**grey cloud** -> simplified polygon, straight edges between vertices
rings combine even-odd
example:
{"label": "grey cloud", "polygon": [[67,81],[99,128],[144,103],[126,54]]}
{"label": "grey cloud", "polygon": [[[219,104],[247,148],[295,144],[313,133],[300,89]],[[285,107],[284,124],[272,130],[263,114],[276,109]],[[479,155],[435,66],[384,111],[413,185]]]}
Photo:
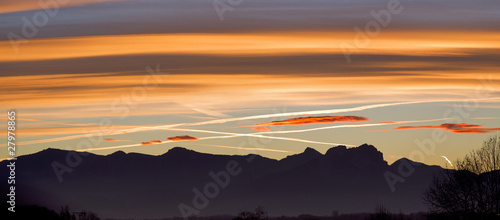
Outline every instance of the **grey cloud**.
{"label": "grey cloud", "polygon": [[[177,0],[169,1],[147,0],[145,1],[130,1],[97,3],[80,6],[74,6],[61,9],[55,17],[51,18],[47,26],[40,29],[36,37],[53,37],[152,33],[205,33],[270,31],[339,30],[351,31],[356,26],[362,26],[367,22],[373,19],[369,12],[373,10],[378,11],[386,8],[388,0],[356,0],[350,1],[302,0],[298,1],[270,0],[245,0],[232,11],[224,13],[225,20],[221,23],[213,7],[213,0]],[[500,30],[498,23],[500,19],[500,1],[480,0],[473,3],[468,0],[447,0],[441,1],[421,0],[415,1],[401,0],[404,11],[398,15],[394,15],[391,24],[386,29],[400,30],[411,29],[428,29],[441,30],[445,29],[468,30]],[[37,10],[0,14],[0,39],[5,41],[7,32],[20,33],[23,23],[20,19],[24,16],[30,18]]]}
{"label": "grey cloud", "polygon": [[[145,66],[159,63],[167,71],[177,74],[264,74],[275,75],[288,74],[314,76],[377,76],[400,75],[415,75],[417,71],[425,72],[431,70],[459,74],[481,69],[485,66],[492,68],[499,68],[500,53],[492,49],[475,49],[473,50],[463,50],[470,55],[453,56],[441,55],[418,56],[404,55],[370,54],[359,54],[354,57],[355,62],[348,64],[342,54],[274,55],[243,56],[201,55],[172,54],[168,55],[127,55],[94,57],[33,61],[4,62],[0,64],[2,68],[0,76],[19,75],[75,74],[100,73],[107,75],[146,75]],[[416,63],[411,66],[400,66],[399,63]]]}

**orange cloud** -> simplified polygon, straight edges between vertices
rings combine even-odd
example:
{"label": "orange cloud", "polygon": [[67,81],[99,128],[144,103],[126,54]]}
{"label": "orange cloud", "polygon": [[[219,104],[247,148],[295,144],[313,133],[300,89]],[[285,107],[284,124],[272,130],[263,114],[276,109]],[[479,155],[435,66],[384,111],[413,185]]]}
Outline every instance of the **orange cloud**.
{"label": "orange cloud", "polygon": [[151,140],[153,141],[145,142],[141,142],[141,145],[147,145],[156,144],[163,143],[159,140]]}
{"label": "orange cloud", "polygon": [[[352,31],[327,32],[307,32],[291,35],[286,32],[282,33],[274,32],[248,33],[181,33],[173,34],[169,33],[155,34],[101,35],[71,36],[31,39],[29,44],[22,45],[23,57],[15,56],[14,50],[6,50],[2,52],[12,52],[0,58],[1,61],[42,60],[127,54],[205,54],[210,55],[214,54],[221,55],[247,54],[252,55],[272,54],[337,53],[342,53],[343,49],[337,46],[342,43],[352,42]],[[422,31],[420,32],[391,32],[386,37],[381,36],[358,52],[366,54],[400,54],[414,55],[415,51],[422,54],[443,55],[465,54],[458,49],[467,48],[500,48],[498,40],[499,33],[493,31],[489,32],[465,32],[458,36],[451,32]],[[7,48],[11,46],[10,41],[0,41],[0,47]],[[45,53],[39,53],[42,49]]]}
{"label": "orange cloud", "polygon": [[448,123],[447,123],[435,126],[404,126],[391,129],[388,130],[398,130],[413,129],[417,129],[434,128],[441,129],[449,132],[456,133],[478,134],[491,133],[495,132],[500,130],[500,128],[481,128],[481,125],[468,124],[464,123],[456,124]]}
{"label": "orange cloud", "polygon": [[105,140],[103,141],[109,142],[120,141],[118,139],[106,138],[102,140]]}
{"label": "orange cloud", "polygon": [[368,119],[364,117],[356,116],[320,116],[318,117],[305,117],[293,118],[279,121],[275,121],[264,123],[254,124],[256,125],[244,126],[247,127],[255,127],[253,128],[254,130],[261,129],[265,129],[266,126],[273,126],[296,125],[313,124],[318,123],[326,123],[349,122],[355,122],[368,121]]}
{"label": "orange cloud", "polygon": [[264,126],[262,127],[254,127],[251,129],[261,132],[268,132],[272,130],[268,127]]}
{"label": "orange cloud", "polygon": [[[19,121],[41,121],[37,119],[35,119],[21,118],[17,117],[16,116],[16,120]],[[5,120],[9,120],[9,118],[7,117],[0,117],[0,119]]]}
{"label": "orange cloud", "polygon": [[[38,1],[25,1],[9,0],[5,0],[0,2],[0,13],[6,13],[23,11],[32,10],[41,10],[41,5],[42,3]],[[85,5],[93,3],[98,3],[112,1],[120,1],[118,0],[70,0],[72,1],[67,1],[56,3],[57,7],[57,8],[73,6],[78,6]]]}
{"label": "orange cloud", "polygon": [[178,136],[170,137],[166,138],[166,140],[175,141],[189,140],[193,141],[194,140],[199,140],[198,138],[187,135],[182,135]]}

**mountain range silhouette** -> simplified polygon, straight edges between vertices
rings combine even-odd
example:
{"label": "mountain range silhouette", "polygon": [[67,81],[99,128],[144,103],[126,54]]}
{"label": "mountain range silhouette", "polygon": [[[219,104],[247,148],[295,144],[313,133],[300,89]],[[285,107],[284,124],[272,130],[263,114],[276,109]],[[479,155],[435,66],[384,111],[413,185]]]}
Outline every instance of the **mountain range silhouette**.
{"label": "mountain range silhouette", "polygon": [[[243,210],[263,206],[271,216],[308,214],[319,215],[331,215],[332,211],[337,210],[341,213],[372,212],[376,206],[383,205],[392,211],[409,213],[427,210],[422,201],[421,195],[431,182],[434,176],[442,172],[443,168],[415,162],[405,158],[399,160],[390,165],[385,161],[381,152],[371,145],[365,144],[354,148],[339,146],[329,149],[324,155],[312,148],[308,148],[302,153],[289,156],[280,160],[266,158],[255,154],[245,155],[216,155],[201,153],[176,146],[160,156],[156,156],[118,151],[106,156],[88,153],[84,156],[78,157],[76,152],[50,148],[33,154],[18,157],[16,161],[16,205],[41,205],[57,211],[64,205],[68,205],[75,210],[90,210],[105,218],[163,218],[183,215],[180,206],[201,215],[235,214]],[[7,179],[8,171],[6,165],[11,161],[1,161],[0,179]],[[391,188],[387,180],[389,173],[398,180]],[[65,167],[60,180],[53,167]],[[8,185],[5,180],[1,182],[1,192],[7,194]],[[203,195],[196,195],[196,189]],[[209,189],[205,196],[205,188]]]}

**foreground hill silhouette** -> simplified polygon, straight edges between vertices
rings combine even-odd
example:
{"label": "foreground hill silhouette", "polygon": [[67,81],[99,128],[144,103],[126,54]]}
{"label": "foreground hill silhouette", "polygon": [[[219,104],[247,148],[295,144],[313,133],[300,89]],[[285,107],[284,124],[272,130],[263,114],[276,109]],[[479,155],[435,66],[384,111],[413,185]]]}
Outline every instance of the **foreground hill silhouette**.
{"label": "foreground hill silhouette", "polygon": [[[16,164],[16,201],[18,205],[41,205],[57,211],[61,206],[68,205],[77,210],[91,210],[104,218],[110,217],[121,218],[156,218],[181,216],[179,205],[196,210],[201,215],[235,214],[244,209],[262,206],[269,210],[269,216],[310,214],[317,215],[331,215],[332,211],[337,210],[341,213],[370,212],[378,205],[383,205],[393,211],[412,212],[427,211],[420,197],[435,175],[439,174],[443,169],[437,166],[430,166],[405,159],[400,159],[389,166],[383,158],[383,154],[371,145],[365,144],[355,148],[340,146],[329,149],[324,155],[311,148],[307,148],[303,153],[289,156],[281,160],[265,158],[258,155],[234,156],[205,154],[178,147],[172,149],[162,155],[155,156],[119,151],[106,156],[91,154],[82,157],[81,163],[62,175],[62,183],[53,170],[53,164],[58,163],[67,166],[66,158],[76,152],[53,149],[47,149],[37,153],[18,157]],[[388,172],[396,174],[401,171],[401,164],[411,164],[413,172],[395,185],[395,192],[391,191],[384,174]],[[2,161],[0,165],[1,169],[0,178],[6,179],[8,161]],[[194,187],[202,193],[208,184],[208,195],[195,197]],[[220,171],[231,172],[228,181],[220,175]],[[2,181],[1,189],[4,194],[8,186]],[[214,179],[213,174],[219,178],[217,183]],[[213,188],[214,184],[218,184],[217,189]]]}

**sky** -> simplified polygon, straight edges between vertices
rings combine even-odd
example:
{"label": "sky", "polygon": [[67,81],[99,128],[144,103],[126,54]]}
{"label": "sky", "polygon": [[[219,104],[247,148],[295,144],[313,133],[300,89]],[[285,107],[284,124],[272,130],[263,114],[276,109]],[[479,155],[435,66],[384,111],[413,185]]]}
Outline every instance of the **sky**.
{"label": "sky", "polygon": [[[366,143],[374,145],[390,164],[403,156],[424,163],[451,167],[454,161],[480,146],[487,138],[500,132],[500,2],[489,0],[470,1],[466,0],[332,0],[240,0],[236,1],[214,0],[46,0],[0,1],[0,77],[2,84],[0,90],[1,132],[7,134],[7,111],[16,110],[16,156],[35,153],[48,148],[85,151],[105,155],[118,151],[160,155],[177,145],[205,153],[239,155],[254,153],[277,160],[311,147],[323,153],[330,148],[339,145],[354,147]],[[0,137],[0,158],[10,158],[6,135]]]}

